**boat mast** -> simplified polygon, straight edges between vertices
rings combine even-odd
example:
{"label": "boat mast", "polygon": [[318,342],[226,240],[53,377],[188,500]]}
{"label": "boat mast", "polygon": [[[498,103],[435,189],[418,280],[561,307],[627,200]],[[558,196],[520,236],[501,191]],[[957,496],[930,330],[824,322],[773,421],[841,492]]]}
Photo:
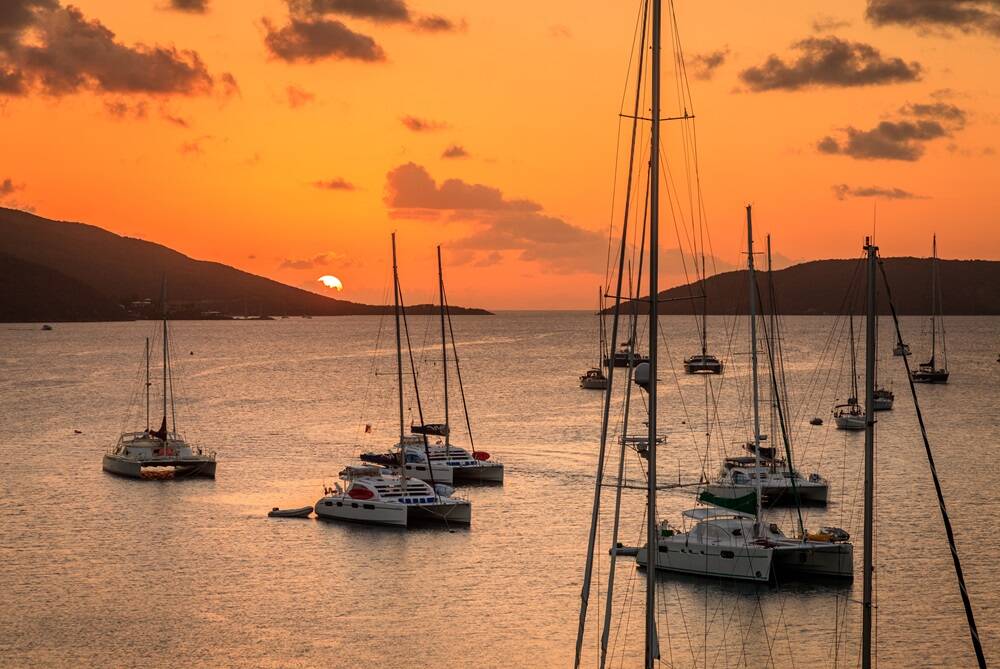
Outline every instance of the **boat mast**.
{"label": "boat mast", "polygon": [[[754,449],[755,469],[760,470],[760,444],[761,438],[760,429],[759,392],[758,365],[757,325],[756,323],[757,309],[756,276],[754,263],[751,207],[748,203],[746,207],[748,252],[749,304],[751,351],[752,386],[752,397],[754,421]],[[756,476],[756,518],[755,529],[759,533],[761,529],[760,525],[762,502],[761,476]]]}
{"label": "boat mast", "polygon": [[399,425],[399,455],[400,459],[399,470],[402,484],[401,489],[405,492],[405,465],[406,461],[404,439],[404,409],[403,386],[403,370],[401,340],[400,311],[400,293],[397,262],[396,245],[396,236],[393,232],[391,236],[394,297],[394,309],[398,391]]}
{"label": "boat mast", "polygon": [[707,284],[706,266],[704,248],[704,239],[702,239],[701,254],[702,295],[703,310],[702,311],[702,326],[701,330],[702,338],[702,354],[703,362],[707,352],[707,294],[706,290]]}
{"label": "boat mast", "polygon": [[[773,369],[777,357],[775,348],[776,332],[774,297],[773,288],[771,242],[771,236],[767,233],[766,238],[767,283],[768,311],[767,351],[769,365],[772,369],[772,382],[769,386],[770,395],[769,410],[769,422],[768,431],[769,439],[773,440],[778,432],[776,422],[776,411],[778,387],[776,381],[777,377]],[[774,459],[771,466],[774,467]],[[762,313],[764,308],[761,304]]]}
{"label": "boat mast", "polygon": [[867,264],[866,364],[865,369],[865,426],[864,521],[863,610],[862,635],[862,669],[870,669],[872,665],[872,601],[873,561],[874,431],[875,424],[874,413],[874,386],[876,346],[875,335],[875,280],[877,247],[870,243],[870,239],[866,238],[865,249],[868,255]]}
{"label": "boat mast", "polygon": [[853,309],[851,305],[849,305],[849,326],[850,346],[852,373],[852,398],[856,404],[858,397],[857,383],[856,360],[855,341],[853,325]]}
{"label": "boat mast", "polygon": [[145,342],[145,371],[146,423],[146,432],[148,433],[150,429],[150,346],[149,337],[146,337]]}
{"label": "boat mast", "polygon": [[442,349],[442,360],[444,403],[444,414],[446,455],[450,456],[450,433],[448,385],[447,346],[445,322],[445,302],[443,276],[441,253],[441,248],[439,244],[437,247],[437,255],[439,282],[440,318]]}
{"label": "boat mast", "polygon": [[[165,279],[164,279],[161,292],[162,326],[163,352],[163,370],[162,374],[163,392],[162,404],[163,406],[163,416],[164,426],[166,426],[167,415],[168,387],[168,339],[167,316],[167,309],[165,299]],[[176,431],[176,424],[174,428]],[[164,439],[166,441],[166,434]]]}
{"label": "boat mast", "polygon": [[656,446],[657,432],[658,266],[658,257],[660,122],[661,0],[652,0],[651,53],[651,123],[649,188],[650,196],[649,283],[649,382],[648,389],[649,400],[648,415],[647,526],[646,630],[645,641],[645,667],[652,669],[659,658],[659,651],[656,628],[656,570],[658,555],[656,499],[657,485]]}
{"label": "boat mast", "polygon": [[601,371],[603,376],[604,339],[605,338],[604,329],[603,302],[603,286],[598,286],[598,306],[599,328],[599,346],[597,363],[596,368]]}
{"label": "boat mast", "polygon": [[931,371],[935,368],[936,348],[936,337],[937,287],[937,279],[936,232],[932,238],[932,261],[931,272],[932,276],[931,291],[932,303],[931,308],[932,344],[932,348],[930,360]]}

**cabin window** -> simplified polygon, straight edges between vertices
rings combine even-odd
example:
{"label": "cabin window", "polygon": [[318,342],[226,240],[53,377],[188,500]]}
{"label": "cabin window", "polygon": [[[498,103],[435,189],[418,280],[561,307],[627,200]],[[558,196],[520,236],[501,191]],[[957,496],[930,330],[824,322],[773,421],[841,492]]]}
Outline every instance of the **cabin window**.
{"label": "cabin window", "polygon": [[747,482],[747,477],[745,473],[739,471],[735,471],[732,475],[733,482],[738,484]]}
{"label": "cabin window", "polygon": [[669,548],[668,547],[664,545],[660,545],[658,549],[659,551],[660,552],[665,553],[669,552]]}
{"label": "cabin window", "polygon": [[363,508],[365,509],[374,510],[375,508],[376,507],[372,504],[363,504]]}
{"label": "cabin window", "polygon": [[727,550],[723,550],[720,554],[721,557],[727,559],[732,559],[735,557],[735,553],[732,551]]}
{"label": "cabin window", "polygon": [[358,504],[356,503],[352,503],[352,508],[358,508]]}
{"label": "cabin window", "polygon": [[[332,502],[331,502],[328,501],[323,503],[327,506],[332,506]],[[341,503],[338,503],[338,507],[340,504]]]}

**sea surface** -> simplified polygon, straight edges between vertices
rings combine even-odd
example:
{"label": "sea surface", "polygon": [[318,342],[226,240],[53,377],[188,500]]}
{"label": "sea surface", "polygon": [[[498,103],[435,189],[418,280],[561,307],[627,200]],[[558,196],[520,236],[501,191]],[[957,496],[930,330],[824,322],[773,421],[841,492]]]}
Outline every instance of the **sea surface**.
{"label": "sea surface", "polygon": [[[122,430],[145,428],[142,380],[144,337],[155,335],[157,323],[58,324],[48,333],[33,325],[3,325],[0,336],[0,667],[551,667],[572,665],[599,439],[601,392],[579,390],[576,377],[597,361],[596,320],[592,314],[523,312],[453,319],[475,446],[506,463],[505,486],[460,488],[473,502],[472,527],[398,530],[307,520],[268,520],[268,509],[313,504],[360,451],[387,449],[399,433],[391,320],[377,316],[172,324],[177,427],[194,443],[218,454],[216,480],[135,481],[102,473],[101,457]],[[831,505],[803,513],[805,526],[840,525],[855,537],[856,579],[852,582],[795,582],[756,586],[657,574],[659,635],[663,667],[854,667],[859,663],[863,434],[833,430],[830,407],[850,394],[850,364],[843,321],[832,317],[785,317],[782,324],[788,412],[798,468],[821,472],[831,480]],[[973,667],[967,625],[901,359],[887,355],[879,363],[880,382],[896,391],[896,409],[879,415],[877,444],[876,643],[879,667]],[[1000,318],[949,318],[949,385],[917,387],[987,657],[1000,663],[1000,596],[995,569],[1000,536]],[[723,377],[684,377],[679,362],[699,349],[692,317],[664,317],[660,356],[660,481],[690,483],[715,472],[724,453],[737,454],[750,433],[746,325],[722,316],[709,318],[709,347],[728,364]],[[647,573],[621,557],[612,607],[610,666],[636,666],[642,654],[643,596]],[[441,421],[439,325],[434,317],[412,317],[407,320],[426,421]],[[606,589],[614,487],[605,487],[584,653],[584,666],[595,666]],[[620,542],[636,546],[643,532],[643,492],[624,489]],[[658,516],[680,525],[680,512],[693,505],[694,487],[662,491]],[[918,361],[928,350],[926,318],[905,318],[902,327]],[[615,481],[621,413],[616,390],[606,482]],[[457,391],[450,403],[456,443],[470,444]],[[624,468],[628,483],[642,486],[641,461],[631,452]],[[157,349],[154,341],[152,423],[160,422]],[[768,514],[790,534],[797,523],[791,512]],[[418,406],[408,384],[405,422],[418,421]],[[642,398],[634,395],[633,430],[642,428]],[[891,324],[881,320],[881,349],[890,351]],[[826,419],[822,428],[807,425],[813,415]]]}

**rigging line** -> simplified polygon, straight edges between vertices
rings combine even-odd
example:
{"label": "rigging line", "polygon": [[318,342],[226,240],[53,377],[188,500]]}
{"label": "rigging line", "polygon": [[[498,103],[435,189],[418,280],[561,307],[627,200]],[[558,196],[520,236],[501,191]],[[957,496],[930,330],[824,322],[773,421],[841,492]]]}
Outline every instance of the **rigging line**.
{"label": "rigging line", "polygon": [[475,454],[475,448],[470,416],[468,409],[457,348],[452,322],[450,310],[450,303],[448,299],[446,290],[442,286],[442,290],[444,297],[444,304],[446,317],[450,334],[456,373],[468,434],[470,450]]}
{"label": "rigging line", "polygon": [[[418,412],[418,417],[421,427],[425,426],[414,358],[411,343],[401,285],[397,276],[395,282],[399,305],[407,346],[414,388],[414,394]],[[429,453],[429,442],[426,430],[422,430],[422,434],[424,449],[431,486],[434,491],[435,497],[439,497],[434,476],[432,462]],[[405,448],[401,438],[400,449],[400,470],[405,473]]]}
{"label": "rigging line", "polygon": [[[577,633],[574,666],[579,668],[590,593],[590,582],[593,570],[594,551],[600,509],[612,391],[613,387],[614,364],[608,366],[607,385],[603,400],[601,430],[591,524],[588,535],[588,544],[581,595],[578,632]],[[630,194],[634,170],[635,146],[638,127],[638,120],[633,120],[626,187],[626,196],[618,261],[618,275],[616,284],[614,310],[610,347],[612,354],[616,351],[619,326],[619,316],[628,230],[628,221],[631,202]],[[644,59],[647,11],[647,5],[643,1],[642,18],[642,29],[640,44],[640,57]],[[642,65],[637,68],[636,77],[635,115],[638,115],[642,76]]]}
{"label": "rigging line", "polygon": [[[985,669],[987,665],[974,617],[970,596],[967,589],[950,519],[947,510],[941,486],[913,379],[911,373],[908,356],[901,356],[915,408],[920,431],[935,489],[939,508],[949,544],[955,572],[966,615],[972,644],[980,668]],[[896,332],[897,345],[902,346],[903,341],[896,309],[891,292],[883,261],[879,258],[879,265]]]}

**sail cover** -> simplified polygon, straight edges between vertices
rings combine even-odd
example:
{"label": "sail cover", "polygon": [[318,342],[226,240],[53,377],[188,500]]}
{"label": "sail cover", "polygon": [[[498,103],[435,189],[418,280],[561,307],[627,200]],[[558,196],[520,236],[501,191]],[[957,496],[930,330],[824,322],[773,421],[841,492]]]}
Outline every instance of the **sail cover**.
{"label": "sail cover", "polygon": [[447,424],[440,423],[436,424],[411,425],[411,433],[438,436],[445,436],[449,435],[449,427]]}
{"label": "sail cover", "polygon": [[756,510],[756,492],[752,491],[746,495],[732,498],[722,497],[714,495],[706,490],[699,495],[699,501],[707,504],[750,514],[754,514]]}

